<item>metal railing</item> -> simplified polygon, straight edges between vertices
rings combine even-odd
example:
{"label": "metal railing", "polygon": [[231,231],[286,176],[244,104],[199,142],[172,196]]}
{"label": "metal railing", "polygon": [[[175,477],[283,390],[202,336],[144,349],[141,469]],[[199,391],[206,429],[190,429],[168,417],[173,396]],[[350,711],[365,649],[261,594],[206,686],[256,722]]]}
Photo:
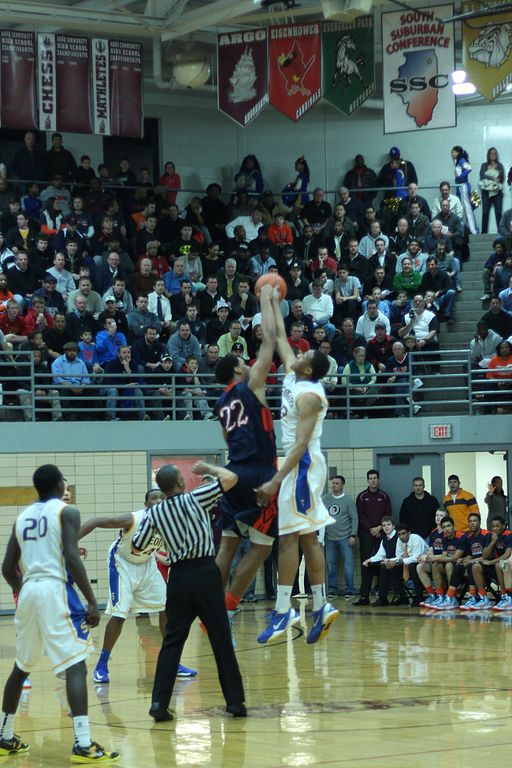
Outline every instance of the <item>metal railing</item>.
{"label": "metal railing", "polygon": [[[39,373],[35,371],[32,351],[0,352],[1,415],[3,420],[29,421],[48,420],[163,420],[211,419],[214,404],[222,389],[215,381],[212,374],[200,374],[201,390],[191,386],[186,374],[169,373],[166,385],[162,386],[162,374],[135,373],[120,384],[120,374],[89,374],[84,381],[54,383],[51,372]],[[363,392],[358,381],[344,382],[341,374],[343,365],[327,384],[326,392],[329,403],[329,418],[340,419],[412,417],[418,414],[457,414],[464,415],[499,413],[512,409],[512,378],[499,381],[486,378],[486,370],[472,366],[469,350],[445,350],[431,352],[411,353],[411,369],[390,383],[390,373],[377,373],[373,383]],[[267,386],[267,398],[275,419],[279,419],[282,375],[276,375]]]}

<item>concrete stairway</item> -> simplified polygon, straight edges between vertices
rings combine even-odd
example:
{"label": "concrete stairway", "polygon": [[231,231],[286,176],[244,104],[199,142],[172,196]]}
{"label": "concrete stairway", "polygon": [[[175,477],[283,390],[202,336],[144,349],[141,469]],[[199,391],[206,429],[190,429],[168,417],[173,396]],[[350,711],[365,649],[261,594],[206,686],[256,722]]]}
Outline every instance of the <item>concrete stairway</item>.
{"label": "concrete stairway", "polygon": [[[477,235],[470,238],[470,260],[463,265],[462,278],[462,293],[458,294],[455,313],[455,323],[452,327],[441,322],[440,345],[442,350],[467,350],[476,329],[476,323],[488,309],[489,302],[481,302],[480,297],[483,293],[483,285],[481,275],[482,268],[492,250],[492,243],[497,235]],[[442,414],[465,414],[469,412],[466,392],[468,373],[465,355],[453,353],[449,358],[449,362],[442,366],[440,375],[424,378],[425,387],[421,394],[422,406],[421,415]]]}

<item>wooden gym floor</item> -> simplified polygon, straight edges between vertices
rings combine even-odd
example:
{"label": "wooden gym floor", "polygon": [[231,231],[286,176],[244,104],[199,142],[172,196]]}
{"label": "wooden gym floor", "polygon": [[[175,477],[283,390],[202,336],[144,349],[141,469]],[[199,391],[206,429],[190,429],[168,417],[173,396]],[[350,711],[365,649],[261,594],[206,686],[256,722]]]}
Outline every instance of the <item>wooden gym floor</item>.
{"label": "wooden gym floor", "polygon": [[[246,720],[226,717],[208,640],[194,624],[182,662],[199,670],[198,679],[178,681],[172,704],[177,718],[171,723],[155,724],[147,715],[155,663],[160,641],[155,617],[128,620],[110,663],[111,685],[94,686],[90,675],[101,643],[105,621],[93,633],[95,651],[88,664],[91,736],[105,746],[122,752],[118,766],[129,768],[168,766],[211,768],[299,768],[311,766],[402,767],[484,768],[509,763],[512,744],[511,680],[512,616],[483,613],[436,613],[409,608],[355,608],[341,598],[336,601],[342,612],[325,641],[307,647],[303,630],[295,627],[283,642],[270,646],[257,646],[256,637],[263,627],[271,603],[244,604],[236,622],[237,652],[245,683],[249,716]],[[32,747],[27,755],[0,760],[0,764],[25,768],[56,768],[69,765],[73,726],[68,715],[63,683],[50,673],[45,658],[40,669],[31,676],[33,690],[23,698],[14,728]],[[11,668],[14,655],[14,623],[10,617],[0,619],[0,666],[2,682]],[[306,600],[297,603],[305,620]]]}

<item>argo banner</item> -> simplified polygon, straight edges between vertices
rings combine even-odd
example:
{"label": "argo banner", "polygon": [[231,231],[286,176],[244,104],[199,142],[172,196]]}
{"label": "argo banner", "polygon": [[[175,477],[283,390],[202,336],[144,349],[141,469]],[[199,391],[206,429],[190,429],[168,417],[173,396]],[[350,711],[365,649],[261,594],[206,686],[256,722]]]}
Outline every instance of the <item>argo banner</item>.
{"label": "argo banner", "polygon": [[486,15],[462,20],[463,40],[463,65],[468,75],[468,80],[473,83],[481,94],[489,100],[494,100],[512,81],[512,10],[506,13],[493,14],[492,9],[496,6],[503,7],[503,3],[491,2],[481,3],[474,0],[462,3],[461,13],[477,12],[482,9],[490,12]]}
{"label": "argo banner", "polygon": [[454,69],[454,35],[453,22],[444,22],[443,19],[453,16],[453,5],[447,4],[422,9],[404,10],[382,14],[383,84],[384,110],[384,133],[390,133],[451,127],[456,126],[456,109],[455,96],[451,90],[450,74]]}
{"label": "argo banner", "polygon": [[247,125],[257,116],[268,102],[268,69],[267,30],[263,28],[218,34],[217,55],[217,67],[218,79],[217,90],[219,110],[243,127]]}
{"label": "argo banner", "polygon": [[326,21],[322,25],[323,98],[347,116],[351,115],[375,92],[374,43],[374,23],[372,15],[365,15],[348,22],[334,21]]}
{"label": "argo banner", "polygon": [[293,121],[299,120],[321,98],[321,49],[320,22],[314,21],[295,24],[269,27],[269,36],[270,103]]}

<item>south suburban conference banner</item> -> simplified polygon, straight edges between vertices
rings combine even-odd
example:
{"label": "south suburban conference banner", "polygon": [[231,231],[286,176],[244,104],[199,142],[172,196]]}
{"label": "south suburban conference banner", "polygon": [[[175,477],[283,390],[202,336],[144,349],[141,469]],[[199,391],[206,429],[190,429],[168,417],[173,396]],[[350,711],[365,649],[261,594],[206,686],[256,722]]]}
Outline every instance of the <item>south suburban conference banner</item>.
{"label": "south suburban conference banner", "polygon": [[462,3],[461,13],[475,12],[486,9],[490,14],[462,20],[463,38],[463,66],[468,74],[468,81],[473,83],[481,94],[489,100],[494,100],[512,81],[512,12],[493,15],[493,8],[504,5],[500,2],[489,2],[483,3],[470,1]]}
{"label": "south suburban conference banner", "polygon": [[273,106],[292,120],[297,122],[321,97],[321,43],[319,22],[305,22],[297,24],[269,27],[269,63],[270,85],[270,102]]}
{"label": "south suburban conference banner", "polygon": [[218,34],[217,56],[218,90],[218,109],[241,126],[246,126],[257,116],[268,102],[268,66],[267,29],[254,29],[237,32]]}
{"label": "south suburban conference banner", "polygon": [[374,45],[374,23],[372,15],[365,15],[348,22],[334,21],[326,21],[322,25],[323,98],[347,116],[351,115],[375,92]]}
{"label": "south suburban conference banner", "polygon": [[92,79],[93,123],[94,133],[102,135],[123,136],[139,138],[143,137],[143,93],[142,44],[96,38],[92,40]]}
{"label": "south suburban conference banner", "polygon": [[0,54],[1,58],[0,75],[1,106],[0,113],[0,124],[2,128],[17,129],[36,129],[38,125],[37,116],[37,107],[35,82],[36,78],[36,57],[34,33],[11,30],[0,30]]}
{"label": "south suburban conference banner", "polygon": [[444,23],[441,19],[453,16],[453,5],[447,4],[424,9],[406,10],[382,14],[384,120],[384,133],[390,133],[450,127],[456,126],[456,109],[455,96],[451,89],[450,74],[454,69],[454,35],[453,22]]}

